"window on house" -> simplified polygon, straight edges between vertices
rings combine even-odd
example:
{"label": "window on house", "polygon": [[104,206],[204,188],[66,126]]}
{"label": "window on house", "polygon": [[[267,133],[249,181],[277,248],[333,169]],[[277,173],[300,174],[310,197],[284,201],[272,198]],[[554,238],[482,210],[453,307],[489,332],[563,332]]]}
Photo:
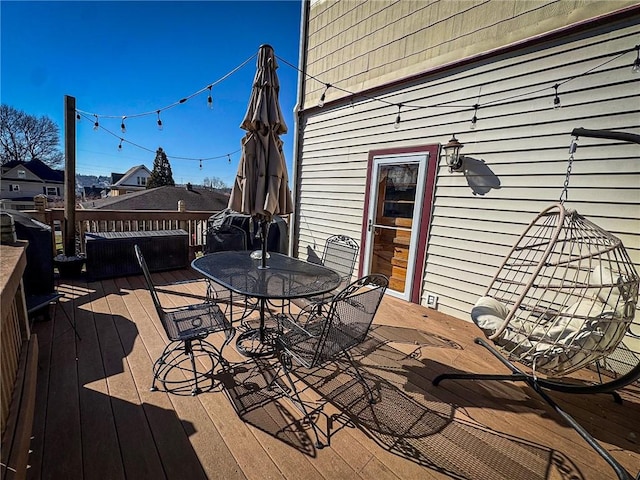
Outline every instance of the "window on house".
{"label": "window on house", "polygon": [[9,191],[19,192],[20,190],[20,186],[16,184],[10,184],[9,187]]}
{"label": "window on house", "polygon": [[46,187],[46,192],[45,192],[47,196],[59,196],[59,191],[57,187]]}
{"label": "window on house", "polygon": [[19,179],[20,177],[21,179],[26,177],[26,171],[22,170],[18,170],[17,174]]}
{"label": "window on house", "polygon": [[141,186],[145,186],[147,178],[145,177],[137,177],[137,184]]}

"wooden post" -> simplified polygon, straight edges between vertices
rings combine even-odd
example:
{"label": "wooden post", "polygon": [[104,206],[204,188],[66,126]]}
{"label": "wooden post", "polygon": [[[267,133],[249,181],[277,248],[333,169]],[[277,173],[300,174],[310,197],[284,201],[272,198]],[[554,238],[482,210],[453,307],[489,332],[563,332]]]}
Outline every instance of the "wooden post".
{"label": "wooden post", "polygon": [[76,98],[65,94],[64,99],[65,117],[64,115],[65,145],[65,165],[64,182],[65,186],[64,207],[64,253],[67,257],[76,255],[75,236],[75,206],[76,200],[75,196],[76,156]]}

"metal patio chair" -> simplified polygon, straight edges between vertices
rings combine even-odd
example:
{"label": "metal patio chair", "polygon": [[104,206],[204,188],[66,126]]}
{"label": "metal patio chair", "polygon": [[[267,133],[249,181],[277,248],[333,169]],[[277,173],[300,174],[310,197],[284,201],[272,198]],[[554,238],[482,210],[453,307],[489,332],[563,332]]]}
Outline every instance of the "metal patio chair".
{"label": "metal patio chair", "polygon": [[304,310],[294,319],[284,316],[278,317],[281,334],[276,339],[276,348],[281,368],[289,385],[280,384],[277,374],[270,386],[277,385],[303,414],[313,429],[316,441],[316,449],[325,446],[320,442],[318,428],[312,420],[309,408],[302,402],[297,388],[291,374],[299,367],[307,369],[315,369],[342,358],[346,358],[357,379],[364,389],[369,398],[370,403],[375,403],[373,392],[360,373],[349,352],[353,348],[365,340],[388,284],[388,278],[377,274],[363,277],[352,283],[331,299],[326,308],[317,308],[314,304]]}
{"label": "metal patio chair", "polygon": [[[134,245],[135,253],[158,315],[170,342],[153,365],[153,379],[151,391],[157,391],[156,382],[160,382],[166,391],[180,394],[191,387],[191,395],[196,395],[202,391],[200,384],[205,378],[210,380],[210,389],[215,387],[212,374],[216,366],[223,361],[222,350],[233,338],[235,331],[218,305],[211,301],[182,307],[164,308],[161,304],[146,263],[138,245]],[[214,332],[225,332],[225,341],[220,349],[204,339]],[[205,364],[207,371],[198,370],[196,362]],[[188,359],[189,365],[183,365]]]}
{"label": "metal patio chair", "polygon": [[334,235],[327,238],[321,260],[321,264],[337,272],[341,277],[341,282],[339,286],[331,292],[320,297],[297,299],[292,300],[292,303],[303,309],[309,305],[314,303],[320,305],[323,300],[326,300],[337,294],[351,282],[355,266],[359,251],[359,244],[352,238],[345,235]]}

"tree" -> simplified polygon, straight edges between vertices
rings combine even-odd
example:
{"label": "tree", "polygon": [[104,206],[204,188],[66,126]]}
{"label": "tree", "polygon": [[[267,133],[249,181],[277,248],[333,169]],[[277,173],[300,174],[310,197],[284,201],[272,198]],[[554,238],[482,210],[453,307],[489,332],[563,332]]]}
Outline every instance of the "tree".
{"label": "tree", "polygon": [[218,177],[205,177],[203,181],[203,186],[213,189],[224,189],[228,188],[228,187],[224,181]]}
{"label": "tree", "polygon": [[166,154],[160,146],[157,151],[153,166],[153,169],[146,185],[147,189],[163,186],[175,186],[175,183],[173,179],[171,167]]}
{"label": "tree", "polygon": [[36,117],[10,106],[4,104],[0,106],[0,165],[13,161],[27,162],[36,159],[40,160],[53,168],[63,165],[64,161],[64,154],[59,148],[60,139],[58,126],[47,116]]}

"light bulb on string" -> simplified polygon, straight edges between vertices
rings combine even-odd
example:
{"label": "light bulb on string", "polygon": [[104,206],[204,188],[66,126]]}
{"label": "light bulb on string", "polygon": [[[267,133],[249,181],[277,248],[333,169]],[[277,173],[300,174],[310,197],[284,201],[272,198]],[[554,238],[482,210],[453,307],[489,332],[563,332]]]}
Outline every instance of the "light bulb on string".
{"label": "light bulb on string", "polygon": [[477,120],[477,113],[479,106],[480,105],[476,104],[474,106],[474,113],[471,122],[470,129],[472,129],[472,130],[476,128]]}
{"label": "light bulb on string", "polygon": [[99,128],[99,124],[98,117],[97,115],[93,115],[95,116],[95,120],[93,128],[96,132]]}
{"label": "light bulb on string", "polygon": [[123,139],[121,138],[120,137],[120,142],[118,146],[118,151],[121,152],[122,150]]}
{"label": "light bulb on string", "polygon": [[158,111],[156,112],[158,116],[157,121],[158,128],[159,130],[163,130],[163,125],[162,121],[160,117],[160,110],[156,110]]}
{"label": "light bulb on string", "polygon": [[634,62],[632,68],[632,73],[636,74],[640,74],[640,45],[636,45],[635,48],[637,52],[637,57]]}
{"label": "light bulb on string", "polygon": [[559,84],[555,84],[553,88],[555,89],[555,94],[553,102],[554,106],[553,108],[556,109],[556,110],[561,108],[561,103],[560,99],[558,95],[558,90]]}
{"label": "light bulb on string", "polygon": [[207,99],[207,104],[209,109],[213,109],[212,87],[212,85],[210,85],[206,88],[208,88],[209,92]]}
{"label": "light bulb on string", "polygon": [[121,126],[120,125],[122,134],[123,133],[126,133],[126,127],[124,122],[126,118],[126,116],[124,116],[122,117]]}
{"label": "light bulb on string", "polygon": [[202,159],[200,159],[199,162],[199,168],[201,171],[203,167],[202,164]]}
{"label": "light bulb on string", "polygon": [[81,119],[81,117],[79,113],[76,113],[76,117],[77,121],[80,121]]}
{"label": "light bulb on string", "polygon": [[229,153],[228,156],[228,163],[231,164],[231,157]]}
{"label": "light bulb on string", "polygon": [[322,94],[318,103],[318,107],[322,108],[324,105],[327,90],[331,87],[331,84],[327,84],[329,83],[325,84],[325,89]]}
{"label": "light bulb on string", "polygon": [[394,125],[394,129],[399,129],[401,120],[400,112],[402,107],[402,104],[398,104],[398,112],[395,121]]}

